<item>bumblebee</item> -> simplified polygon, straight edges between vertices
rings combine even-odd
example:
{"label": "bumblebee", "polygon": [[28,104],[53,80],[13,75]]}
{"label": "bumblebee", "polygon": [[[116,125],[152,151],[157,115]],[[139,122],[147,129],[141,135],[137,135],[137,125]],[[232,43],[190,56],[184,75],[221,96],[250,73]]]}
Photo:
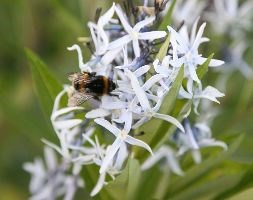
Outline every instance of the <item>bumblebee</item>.
{"label": "bumblebee", "polygon": [[116,84],[109,78],[100,75],[96,75],[96,73],[83,72],[77,73],[71,73],[68,75],[68,79],[72,82],[72,86],[74,87],[74,91],[72,95],[70,95],[68,102],[68,106],[77,106],[92,98],[97,98],[104,95],[109,94],[116,88]]}

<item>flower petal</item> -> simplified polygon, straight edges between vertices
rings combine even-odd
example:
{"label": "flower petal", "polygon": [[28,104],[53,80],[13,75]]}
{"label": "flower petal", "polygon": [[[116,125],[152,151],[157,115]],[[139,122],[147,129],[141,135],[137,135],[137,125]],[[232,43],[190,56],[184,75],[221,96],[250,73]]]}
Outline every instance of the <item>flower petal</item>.
{"label": "flower petal", "polygon": [[115,10],[121,22],[121,23],[126,31],[126,32],[131,33],[133,30],[133,28],[132,28],[124,15],[124,13],[122,11],[120,6],[118,5],[116,5],[115,8]]}
{"label": "flower petal", "polygon": [[156,118],[162,119],[171,123],[178,127],[182,132],[185,132],[184,128],[179,121],[175,118],[171,116],[163,114],[158,113],[154,113],[153,117],[154,116]]}
{"label": "flower petal", "polygon": [[150,24],[155,20],[155,16],[150,16],[152,17],[149,17],[137,23],[136,24],[133,28],[135,30],[133,31],[140,32],[141,28],[142,28],[148,25],[149,24]]}
{"label": "flower petal", "polygon": [[124,48],[122,47],[131,41],[131,39],[130,35],[126,35],[122,37],[116,40],[115,40],[108,44],[108,50],[116,49],[116,48],[120,47]]}
{"label": "flower petal", "polygon": [[153,156],[149,157],[143,164],[141,167],[142,170],[146,170],[150,168],[155,165],[158,161],[164,157],[166,157],[167,152],[163,150],[165,149],[161,147],[160,149],[153,154]]}
{"label": "flower petal", "polygon": [[90,195],[91,196],[93,197],[94,196],[103,188],[105,180],[106,174],[107,173],[101,173],[98,180],[96,185],[91,192]]}
{"label": "flower petal", "polygon": [[51,170],[55,170],[57,167],[57,158],[55,153],[51,147],[50,149],[47,145],[44,149],[44,152],[46,164],[48,169]]}
{"label": "flower petal", "polygon": [[210,67],[215,67],[223,65],[225,62],[221,60],[213,59],[212,58],[209,64]]}
{"label": "flower petal", "polygon": [[98,25],[102,27],[106,24],[108,24],[108,23],[113,16],[115,11],[115,3],[113,3],[113,4],[109,10],[98,19]]}
{"label": "flower petal", "polygon": [[108,110],[101,108],[97,108],[99,109],[94,109],[86,113],[85,117],[88,118],[99,118],[104,117],[110,115],[110,112]]}
{"label": "flower petal", "polygon": [[215,98],[217,97],[221,97],[225,96],[225,94],[220,92],[220,91],[215,88],[211,86],[207,86],[204,90],[200,95],[196,95],[196,98],[200,97],[201,98],[205,98],[218,103],[220,102]]}
{"label": "flower petal", "polygon": [[139,77],[143,75],[149,71],[150,67],[149,65],[145,65],[139,68],[133,72],[136,77]]}
{"label": "flower petal", "polygon": [[197,50],[199,45],[201,42],[201,38],[203,34],[206,24],[207,23],[203,23],[200,27],[197,34],[194,42],[191,49],[195,51],[196,50]]}
{"label": "flower petal", "polygon": [[113,158],[116,154],[123,142],[121,138],[119,137],[117,137],[113,143],[109,148],[108,152],[106,152],[106,155],[103,160],[102,163],[100,170],[99,169],[100,174],[104,173],[107,169],[108,167],[111,163],[113,159]]}
{"label": "flower petal", "polygon": [[146,32],[140,33],[138,34],[138,38],[141,40],[147,40],[151,41],[157,39],[165,37],[167,34],[165,31],[149,31],[151,32]]}
{"label": "flower petal", "polygon": [[67,108],[63,108],[52,113],[51,117],[51,121],[54,121],[60,116],[74,111],[83,110],[85,109],[83,107],[65,107]]}
{"label": "flower petal", "polygon": [[60,130],[65,129],[69,129],[74,127],[82,123],[84,121],[80,119],[69,119],[71,120],[67,120],[57,121],[53,122],[53,124],[54,128]]}
{"label": "flower petal", "polygon": [[188,68],[190,75],[191,78],[198,83],[200,83],[200,81],[196,73],[195,66],[191,64],[188,64]]}
{"label": "flower petal", "polygon": [[[61,91],[56,97],[54,101],[53,111],[51,112],[53,113],[58,110],[60,105],[60,101],[62,97],[66,92],[65,88],[64,90]],[[51,118],[52,120],[52,117]]]}
{"label": "flower petal", "polygon": [[144,90],[140,87],[139,80],[138,82],[137,78],[131,71],[127,70],[126,69],[126,73],[129,78],[130,78],[132,87],[141,105],[144,110],[149,109],[151,109],[149,102]]}
{"label": "flower petal", "polygon": [[140,49],[138,40],[133,40],[133,48],[135,56],[136,57],[140,57]]}
{"label": "flower petal", "polygon": [[161,74],[157,74],[155,75],[154,75],[145,82],[142,87],[144,91],[146,91],[150,89],[153,85],[161,80],[161,79],[166,77],[165,75]]}
{"label": "flower petal", "polygon": [[106,52],[101,59],[101,63],[106,66],[110,64],[118,55],[122,49],[122,48],[119,47],[119,48],[114,49]]}
{"label": "flower petal", "polygon": [[106,120],[101,118],[98,118],[94,120],[94,122],[104,127],[105,128],[117,137],[117,135],[118,135],[120,131],[117,127],[113,126],[110,122]]}
{"label": "flower petal", "polygon": [[216,146],[221,147],[225,150],[226,150],[228,149],[227,144],[221,141],[216,141],[213,139],[204,139],[200,141],[199,144],[200,147],[209,147]]}
{"label": "flower petal", "polygon": [[75,158],[72,159],[72,162],[77,163],[81,165],[89,164],[93,163],[93,161],[92,163],[93,159],[97,156],[93,154],[89,155],[87,155],[79,156]]}
{"label": "flower petal", "polygon": [[151,149],[149,145],[142,141],[138,139],[131,137],[133,136],[127,135],[125,141],[126,142],[132,145],[134,145],[139,146],[144,148],[148,151],[153,155],[152,149]]}

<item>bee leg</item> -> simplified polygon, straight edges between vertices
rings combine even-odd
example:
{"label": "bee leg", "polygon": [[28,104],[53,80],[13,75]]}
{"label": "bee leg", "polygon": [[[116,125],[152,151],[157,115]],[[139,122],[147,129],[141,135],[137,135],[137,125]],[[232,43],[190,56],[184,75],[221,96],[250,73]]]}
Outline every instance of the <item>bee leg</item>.
{"label": "bee leg", "polygon": [[108,93],[108,95],[114,97],[118,97],[118,95],[114,94]]}
{"label": "bee leg", "polygon": [[94,77],[95,75],[96,77],[96,72],[91,72],[90,75]]}

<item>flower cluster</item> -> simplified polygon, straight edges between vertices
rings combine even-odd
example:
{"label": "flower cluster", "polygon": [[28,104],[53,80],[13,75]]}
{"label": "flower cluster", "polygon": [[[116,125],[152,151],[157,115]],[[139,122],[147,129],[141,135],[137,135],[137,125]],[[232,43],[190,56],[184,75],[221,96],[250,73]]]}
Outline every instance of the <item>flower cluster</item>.
{"label": "flower cluster", "polygon": [[[84,62],[82,55],[81,48],[76,44],[67,49],[71,51],[77,50],[80,72],[88,72],[110,78],[116,85],[116,89],[109,95],[105,95],[98,99],[90,100],[89,110],[82,106],[67,107],[61,107],[62,103],[61,99],[66,93],[70,96],[76,90],[70,85],[64,85],[64,89],[56,97],[51,117],[51,122],[60,142],[58,146],[46,140],[47,150],[52,153],[53,149],[61,155],[64,164],[68,169],[73,165],[73,174],[71,179],[77,183],[71,191],[65,190],[65,199],[71,199],[77,187],[81,186],[78,175],[84,165],[97,165],[99,169],[99,179],[91,192],[91,196],[96,195],[108,181],[107,174],[114,180],[116,175],[120,174],[131,152],[131,146],[137,146],[150,152],[151,156],[142,164],[142,169],[146,170],[159,161],[162,157],[166,157],[168,165],[175,174],[184,175],[179,163],[180,156],[188,151],[193,151],[195,162],[200,162],[199,148],[207,146],[220,146],[226,149],[226,145],[211,138],[211,132],[207,126],[198,124],[193,127],[190,126],[188,119],[184,119],[182,123],[176,118],[168,114],[164,114],[160,110],[166,96],[171,89],[180,69],[184,68],[184,79],[187,84],[181,86],[178,97],[180,99],[190,99],[193,103],[196,114],[199,103],[202,98],[217,102],[217,98],[225,95],[212,86],[208,86],[202,90],[202,83],[196,71],[208,60],[199,51],[199,45],[210,40],[203,36],[206,23],[201,24],[198,30],[198,18],[190,29],[184,24],[178,31],[169,25],[166,31],[154,31],[158,16],[139,10],[138,16],[134,13],[126,14],[118,4],[113,4],[109,10],[99,17],[97,21],[87,23],[91,33],[90,47],[92,55],[89,61]],[[177,151],[166,145],[161,146],[152,156],[153,152],[149,145],[143,141],[136,138],[134,132],[139,128],[146,125],[153,118],[162,120],[176,127],[177,131],[171,139],[179,146]],[[37,173],[42,164],[35,161],[34,165],[30,164],[25,166],[25,169],[33,174],[32,183],[36,180],[38,187],[31,189],[34,199],[44,199],[38,195],[47,194],[49,184],[51,184],[51,171],[59,171],[62,178],[67,169],[60,170],[61,166],[57,168],[54,160],[50,159],[54,164],[48,163],[49,173],[44,169]],[[108,144],[101,144],[96,133],[101,132],[101,128],[112,134],[115,140]],[[170,38],[170,42],[163,58],[156,58],[154,54],[157,50],[159,45]],[[63,195],[61,180],[54,184],[55,195]],[[222,65],[223,61],[211,59],[209,63],[210,68]],[[85,117],[81,116],[85,112]],[[59,184],[61,187],[56,188]]]}

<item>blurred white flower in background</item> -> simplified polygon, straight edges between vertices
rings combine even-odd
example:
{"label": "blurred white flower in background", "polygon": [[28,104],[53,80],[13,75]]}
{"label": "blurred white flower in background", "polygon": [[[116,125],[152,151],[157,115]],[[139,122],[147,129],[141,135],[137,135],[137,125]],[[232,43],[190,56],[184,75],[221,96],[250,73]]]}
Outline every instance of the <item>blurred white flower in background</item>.
{"label": "blurred white flower in background", "polygon": [[64,200],[69,200],[73,199],[75,192],[78,187],[84,187],[84,183],[82,179],[81,179],[79,175],[81,168],[79,165],[74,165],[72,169],[72,174],[67,173],[70,170],[71,166],[63,161],[62,163],[58,163],[54,150],[47,146],[44,148],[45,166],[42,159],[38,158],[35,159],[34,163],[24,163],[24,169],[31,174],[32,177],[30,183],[30,191],[32,195],[30,199],[35,200],[55,199],[64,196]]}
{"label": "blurred white flower in background", "polygon": [[243,35],[244,30],[249,30],[252,25],[252,17],[253,1],[249,0],[243,2],[240,5],[238,0],[214,0],[214,6],[211,11],[206,12],[204,16],[207,21],[210,21],[213,28],[213,31],[215,31],[219,34],[226,34],[231,36],[238,41],[243,38],[244,33]]}
{"label": "blurred white flower in background", "polygon": [[225,150],[227,150],[227,146],[224,142],[218,141],[217,141],[211,137],[211,131],[209,127],[204,123],[200,123],[196,124],[192,127],[191,126],[188,119],[183,119],[183,124],[185,129],[185,133],[182,133],[182,132],[178,130],[172,137],[172,141],[174,141],[177,145],[179,149],[177,153],[178,157],[184,154],[188,151],[190,150],[193,158],[196,163],[200,163],[201,162],[201,158],[200,149],[206,147],[213,147],[215,146],[223,148]]}
{"label": "blurred white flower in background", "polygon": [[[173,11],[172,19],[176,26],[178,26],[182,23],[186,24],[188,26],[192,26],[197,19],[198,18],[201,16],[203,11],[207,5],[207,1],[199,0],[177,0],[177,2]],[[169,6],[168,7],[169,9]]]}

